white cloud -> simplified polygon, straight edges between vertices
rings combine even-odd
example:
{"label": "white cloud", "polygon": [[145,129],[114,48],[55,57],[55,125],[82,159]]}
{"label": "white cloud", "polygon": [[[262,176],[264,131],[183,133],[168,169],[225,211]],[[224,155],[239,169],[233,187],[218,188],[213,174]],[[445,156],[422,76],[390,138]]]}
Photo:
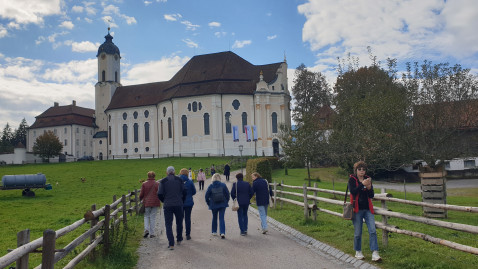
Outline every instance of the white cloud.
{"label": "white cloud", "polygon": [[102,14],[113,15],[111,14],[116,14],[116,15],[120,14],[119,9],[119,7],[112,5],[106,5],[108,6],[104,7]]}
{"label": "white cloud", "polygon": [[[345,57],[347,53],[358,56],[363,64],[369,64],[367,46],[371,46],[373,54],[379,59],[396,58],[400,61],[428,59],[446,61],[443,57],[454,57],[459,60],[465,61],[478,52],[478,35],[474,34],[478,23],[478,2],[473,0],[459,0],[453,1],[431,0],[427,1],[417,0],[402,1],[386,0],[379,1],[367,0],[362,1],[344,0],[329,1],[325,0],[310,0],[306,3],[298,6],[298,11],[307,18],[302,30],[302,39],[310,45],[310,49],[317,52],[319,63],[323,60],[329,62],[337,57]],[[331,54],[330,48],[338,48]],[[435,59],[439,55],[440,59]]]}
{"label": "white cloud", "polygon": [[187,46],[191,48],[198,48],[198,44],[189,39],[185,39],[181,40],[185,43],[186,43]]}
{"label": "white cloud", "polygon": [[221,25],[221,23],[217,22],[210,22],[208,25],[211,27],[220,27]]}
{"label": "white cloud", "polygon": [[164,15],[164,19],[166,19],[168,21],[176,21],[182,18],[182,15],[178,13],[176,14],[166,14]]}
{"label": "white cloud", "polygon": [[35,42],[36,45],[38,45],[44,42],[46,39],[44,36],[39,36]]}
{"label": "white cloud", "polygon": [[92,16],[96,15],[96,9],[93,7],[92,6],[96,3],[94,2],[83,2],[83,3],[85,6],[85,10],[88,15]]}
{"label": "white cloud", "polygon": [[120,16],[124,19],[125,19],[125,20],[128,25],[135,24],[137,23],[136,19],[133,17],[128,16],[123,14],[123,15]]}
{"label": "white cloud", "polygon": [[185,65],[190,58],[186,57],[173,56],[171,57],[165,57],[160,60],[156,61],[152,61],[135,65],[130,68],[122,78],[122,85],[132,85],[155,82],[166,81],[170,80],[175,73],[181,68]]}
{"label": "white cloud", "polygon": [[74,5],[71,10],[72,10],[72,12],[78,13],[82,13],[84,11],[84,7],[80,6]]}
{"label": "white cloud", "polygon": [[74,24],[70,21],[65,21],[61,23],[60,26],[60,27],[70,29],[70,30],[74,28]]}
{"label": "white cloud", "polygon": [[253,42],[250,40],[244,40],[242,41],[236,40],[233,45],[232,48],[242,48],[247,45],[249,45]]}
{"label": "white cloud", "polygon": [[0,38],[2,38],[6,36],[7,36],[8,32],[6,28],[2,25],[0,23]]}
{"label": "white cloud", "polygon": [[7,27],[11,29],[21,29],[21,28],[20,24],[16,23],[12,21],[8,23]]}
{"label": "white cloud", "polygon": [[118,26],[114,21],[114,19],[110,16],[103,16],[102,19],[105,24],[112,28],[118,27]]}
{"label": "white cloud", "polygon": [[193,24],[189,21],[185,20],[186,21],[181,21],[182,24],[186,25],[186,29],[189,30],[194,31],[201,26]]}
{"label": "white cloud", "polygon": [[92,19],[86,18],[85,17],[85,21],[88,23],[92,23],[94,21]]}
{"label": "white cloud", "polygon": [[144,1],[145,6],[148,6],[153,3],[150,1]]}
{"label": "white cloud", "polygon": [[96,52],[101,44],[99,43],[93,43],[89,41],[84,41],[80,42],[72,42],[70,43],[73,52],[78,52],[82,53],[89,52]]}
{"label": "white cloud", "polygon": [[44,20],[44,17],[61,13],[61,0],[41,1],[19,0],[4,0],[0,6],[0,16],[7,19],[12,20],[20,24],[27,24],[31,23],[38,24],[43,24]]}
{"label": "white cloud", "polygon": [[267,36],[267,40],[272,40],[277,38],[277,35],[273,35],[271,36]]}
{"label": "white cloud", "polygon": [[218,38],[226,36],[227,32],[215,32],[214,35]]}

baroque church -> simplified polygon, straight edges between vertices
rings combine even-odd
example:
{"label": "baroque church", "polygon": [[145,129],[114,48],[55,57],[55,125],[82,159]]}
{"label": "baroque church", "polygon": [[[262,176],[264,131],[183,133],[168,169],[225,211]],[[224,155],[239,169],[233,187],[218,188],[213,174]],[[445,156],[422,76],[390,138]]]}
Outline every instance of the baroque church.
{"label": "baroque church", "polygon": [[280,124],[291,124],[290,96],[287,79],[287,61],[263,65],[254,65],[230,51],[194,56],[168,81],[125,86],[121,84],[120,66],[121,56],[119,48],[112,42],[113,38],[108,31],[104,43],[99,47],[97,55],[98,65],[98,81],[95,86],[95,110],[76,106],[75,100],[71,105],[61,106],[57,103],[36,118],[35,122],[28,131],[27,148],[31,152],[35,138],[48,130],[53,131],[64,145],[63,153],[79,158],[87,155],[99,160],[119,158],[157,158],[173,156],[205,156],[250,155],[271,156],[281,154],[281,148],[277,137]]}

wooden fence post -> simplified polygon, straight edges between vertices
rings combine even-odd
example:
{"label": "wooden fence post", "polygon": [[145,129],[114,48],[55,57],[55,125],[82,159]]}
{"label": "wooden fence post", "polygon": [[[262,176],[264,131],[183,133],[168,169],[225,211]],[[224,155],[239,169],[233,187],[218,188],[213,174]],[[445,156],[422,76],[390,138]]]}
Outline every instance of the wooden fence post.
{"label": "wooden fence post", "polygon": [[[317,209],[316,211],[317,205],[317,200],[314,199],[313,202],[314,206],[313,213],[313,218],[315,222],[317,219]],[[317,197],[318,193],[315,189],[314,194],[314,196]],[[314,183],[314,188],[317,188],[317,182]]]}
{"label": "wooden fence post", "polygon": [[309,215],[308,201],[307,196],[307,186],[304,182],[303,186],[303,190],[304,206],[304,215],[305,219],[308,219]]}
{"label": "wooden fence post", "polygon": [[[17,247],[19,247],[29,243],[30,239],[30,231],[31,230],[27,229],[17,233]],[[16,268],[19,269],[28,269],[29,255],[29,253],[27,253],[16,261]]]}
{"label": "wooden fence post", "polygon": [[[98,222],[98,218],[93,218],[90,222],[90,228],[93,228]],[[92,233],[90,237],[90,244],[91,244],[95,241],[96,237],[96,232],[94,233]],[[93,204],[91,207],[91,211],[93,212],[96,211],[96,204]],[[90,257],[94,257],[95,255],[95,249],[93,249],[90,253]]]}
{"label": "wooden fence post", "polygon": [[[382,243],[384,247],[387,247],[388,245],[388,231],[384,230],[382,230]],[[382,200],[381,201],[381,206],[383,210],[387,210],[387,208],[386,201]],[[382,215],[382,221],[383,225],[387,225],[387,216]],[[386,189],[384,188],[382,188],[381,191],[381,193],[386,193]]]}
{"label": "wooden fence post", "polygon": [[127,212],[126,205],[127,207],[126,202],[126,196],[124,195],[122,195],[122,204],[123,220],[124,227],[126,230],[127,226]]}
{"label": "wooden fence post", "polygon": [[274,195],[273,208],[276,209],[277,193],[277,184],[274,180]]}
{"label": "wooden fence post", "polygon": [[136,188],[134,191],[134,200],[135,204],[134,209],[136,213],[137,216],[139,213],[139,208],[138,206],[139,202],[138,195],[138,191]]}
{"label": "wooden fence post", "polygon": [[43,232],[43,236],[42,255],[42,260],[41,269],[54,269],[55,244],[56,238],[56,232],[52,230],[48,229]]}
{"label": "wooden fence post", "polygon": [[[281,184],[280,189],[281,190],[280,197],[282,198],[284,197],[283,190],[284,180],[281,180]],[[283,205],[283,201],[281,198],[280,204],[280,208],[281,210]]]}
{"label": "wooden fence post", "polygon": [[110,205],[105,205],[105,209],[104,212],[105,216],[104,223],[103,241],[104,253],[107,254],[109,253],[109,244],[110,224]]}
{"label": "wooden fence post", "polygon": [[[115,232],[117,216],[117,214],[115,214],[114,216],[113,214],[111,229],[111,234],[114,234]],[[117,208],[117,204],[116,206],[110,207],[111,212],[114,212]],[[113,195],[113,204],[116,200],[116,195]]]}

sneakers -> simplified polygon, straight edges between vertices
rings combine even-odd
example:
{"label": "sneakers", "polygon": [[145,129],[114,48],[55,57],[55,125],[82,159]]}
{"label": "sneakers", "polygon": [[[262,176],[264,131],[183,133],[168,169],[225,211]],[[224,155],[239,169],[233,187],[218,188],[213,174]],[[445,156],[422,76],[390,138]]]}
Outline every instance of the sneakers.
{"label": "sneakers", "polygon": [[150,232],[146,230],[144,233],[143,237],[146,238],[148,237],[149,233]]}
{"label": "sneakers", "polygon": [[221,235],[221,239],[225,239],[225,234],[221,234],[220,237]]}
{"label": "sneakers", "polygon": [[181,241],[177,241],[177,245],[181,245],[182,239]]}
{"label": "sneakers", "polygon": [[174,250],[174,246],[168,246],[169,251],[170,250]]}
{"label": "sneakers", "polygon": [[187,235],[186,238],[186,240],[191,240],[191,236],[189,235]]}
{"label": "sneakers", "polygon": [[243,232],[239,235],[243,236],[246,236],[246,233]]}
{"label": "sneakers", "polygon": [[217,236],[218,235],[215,231],[214,233],[213,231],[212,236]]}
{"label": "sneakers", "polygon": [[356,251],[355,258],[359,259],[360,260],[364,259],[364,256],[362,252],[360,251]]}
{"label": "sneakers", "polygon": [[267,229],[262,229],[262,234],[265,234],[269,231]]}
{"label": "sneakers", "polygon": [[378,252],[379,251],[373,251],[372,256],[372,261],[376,261],[375,262],[381,261],[381,258]]}
{"label": "sneakers", "polygon": [[150,235],[150,238],[154,238],[156,236],[154,235]]}

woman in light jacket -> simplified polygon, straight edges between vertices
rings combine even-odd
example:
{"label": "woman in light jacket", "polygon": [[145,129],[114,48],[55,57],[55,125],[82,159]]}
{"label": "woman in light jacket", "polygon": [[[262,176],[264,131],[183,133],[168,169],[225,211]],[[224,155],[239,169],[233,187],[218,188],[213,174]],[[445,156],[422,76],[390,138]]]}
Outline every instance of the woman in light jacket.
{"label": "woman in light jacket", "polygon": [[354,216],[352,220],[354,227],[354,249],[356,252],[355,257],[360,260],[364,259],[364,256],[361,250],[361,246],[363,219],[368,227],[370,249],[372,252],[372,261],[380,261],[381,259],[378,250],[378,243],[374,217],[373,205],[371,200],[374,196],[374,191],[371,179],[366,173],[367,166],[365,162],[359,161],[354,164],[354,174],[350,175],[348,185],[350,192],[350,201],[354,206]]}
{"label": "woman in light jacket", "polygon": [[156,194],[158,191],[159,183],[155,181],[155,174],[152,170],[147,173],[148,177],[147,181],[142,184],[140,192],[140,199],[143,203],[145,207],[144,220],[144,238],[150,237],[151,238],[155,237],[155,230],[154,232],[156,216],[159,207],[160,207],[161,203]]}
{"label": "woman in light jacket", "polygon": [[220,237],[225,240],[225,219],[224,221],[225,210],[228,206],[228,203],[230,199],[230,195],[226,184],[222,183],[220,174],[214,174],[212,178],[212,182],[209,186],[206,192],[205,197],[206,202],[209,208],[212,212],[212,235],[217,237],[217,219],[219,215]]}
{"label": "woman in light jacket", "polygon": [[205,172],[204,174],[202,167],[201,170],[200,168],[197,176],[197,180],[199,185],[199,190],[204,190],[204,183],[206,179],[206,177]]}

